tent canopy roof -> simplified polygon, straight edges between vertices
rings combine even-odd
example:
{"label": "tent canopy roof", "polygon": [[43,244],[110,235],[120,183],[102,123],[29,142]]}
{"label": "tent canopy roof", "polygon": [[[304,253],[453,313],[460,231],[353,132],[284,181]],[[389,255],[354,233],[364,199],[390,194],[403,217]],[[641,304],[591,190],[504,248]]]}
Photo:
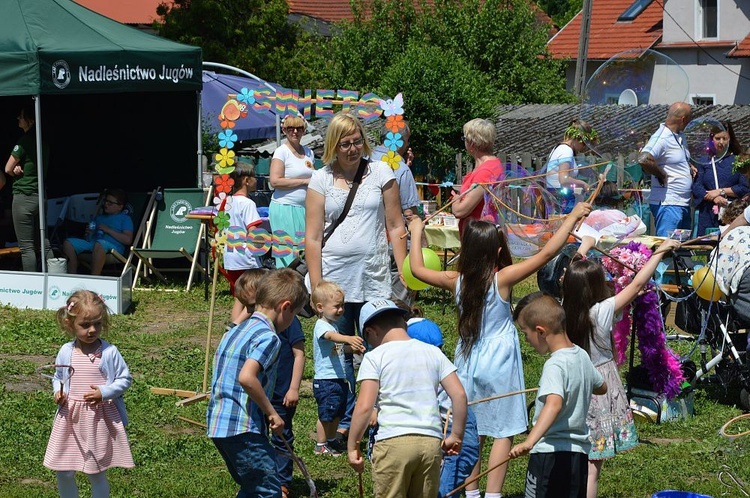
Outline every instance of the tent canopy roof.
{"label": "tent canopy roof", "polygon": [[160,38],[123,25],[96,13],[69,0],[4,0],[0,25],[0,31],[5,34],[0,40],[0,96],[46,94],[80,94],[152,91],[201,90],[201,49]]}

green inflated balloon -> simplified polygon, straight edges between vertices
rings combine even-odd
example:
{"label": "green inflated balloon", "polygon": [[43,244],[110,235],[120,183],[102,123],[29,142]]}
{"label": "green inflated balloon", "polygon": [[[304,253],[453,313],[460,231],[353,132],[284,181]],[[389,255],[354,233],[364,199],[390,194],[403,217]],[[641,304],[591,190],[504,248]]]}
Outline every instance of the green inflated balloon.
{"label": "green inflated balloon", "polygon": [[[422,282],[413,275],[410,267],[409,256],[408,254],[403,264],[403,277],[407,287],[413,290],[422,290],[428,288],[429,284]],[[442,268],[441,262],[439,256],[432,250],[428,248],[422,248],[423,262],[424,260],[425,267],[439,272]]]}

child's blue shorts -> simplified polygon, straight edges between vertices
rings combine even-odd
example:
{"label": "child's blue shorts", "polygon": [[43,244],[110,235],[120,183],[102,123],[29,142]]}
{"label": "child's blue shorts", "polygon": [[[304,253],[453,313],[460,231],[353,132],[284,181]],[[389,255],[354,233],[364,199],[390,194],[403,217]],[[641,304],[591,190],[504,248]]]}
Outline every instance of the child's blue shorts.
{"label": "child's blue shorts", "polygon": [[80,254],[84,252],[93,252],[93,250],[95,243],[99,243],[104,249],[105,253],[108,253],[112,248],[121,254],[124,252],[124,245],[115,243],[105,239],[100,239],[89,241],[84,239],[74,238],[68,238],[67,240],[73,247],[76,254]]}
{"label": "child's blue shorts", "polygon": [[314,379],[313,384],[313,388],[314,396],[318,406],[318,417],[321,422],[332,422],[333,420],[342,418],[346,411],[346,405],[349,388],[346,379]]}

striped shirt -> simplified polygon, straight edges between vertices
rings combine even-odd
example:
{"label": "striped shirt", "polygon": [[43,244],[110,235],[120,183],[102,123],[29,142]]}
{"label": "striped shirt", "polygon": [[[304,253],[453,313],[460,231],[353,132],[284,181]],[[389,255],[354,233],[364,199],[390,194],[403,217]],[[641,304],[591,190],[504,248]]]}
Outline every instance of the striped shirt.
{"label": "striped shirt", "polygon": [[249,319],[225,333],[215,354],[210,398],[207,410],[207,435],[212,438],[225,438],[248,432],[266,436],[268,430],[265,416],[257,405],[252,401],[239,382],[240,372],[247,361],[252,359],[258,362],[262,368],[258,378],[269,400],[274,390],[280,341],[273,324],[265,315],[256,312]]}

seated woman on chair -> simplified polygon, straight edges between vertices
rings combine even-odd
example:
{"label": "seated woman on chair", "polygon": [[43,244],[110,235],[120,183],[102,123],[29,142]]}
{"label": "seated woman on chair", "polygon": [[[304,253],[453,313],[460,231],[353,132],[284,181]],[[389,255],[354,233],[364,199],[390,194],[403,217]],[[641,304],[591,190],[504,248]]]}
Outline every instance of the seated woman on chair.
{"label": "seated woman on chair", "polygon": [[105,191],[102,207],[102,213],[97,215],[94,220],[96,227],[93,231],[87,226],[85,239],[75,238],[69,238],[64,241],[63,251],[68,260],[68,273],[74,274],[78,273],[78,254],[85,253],[92,253],[91,275],[101,275],[107,253],[113,248],[122,255],[125,251],[126,247],[131,245],[133,240],[133,222],[130,216],[123,211],[127,202],[127,195],[122,189],[113,189]]}

